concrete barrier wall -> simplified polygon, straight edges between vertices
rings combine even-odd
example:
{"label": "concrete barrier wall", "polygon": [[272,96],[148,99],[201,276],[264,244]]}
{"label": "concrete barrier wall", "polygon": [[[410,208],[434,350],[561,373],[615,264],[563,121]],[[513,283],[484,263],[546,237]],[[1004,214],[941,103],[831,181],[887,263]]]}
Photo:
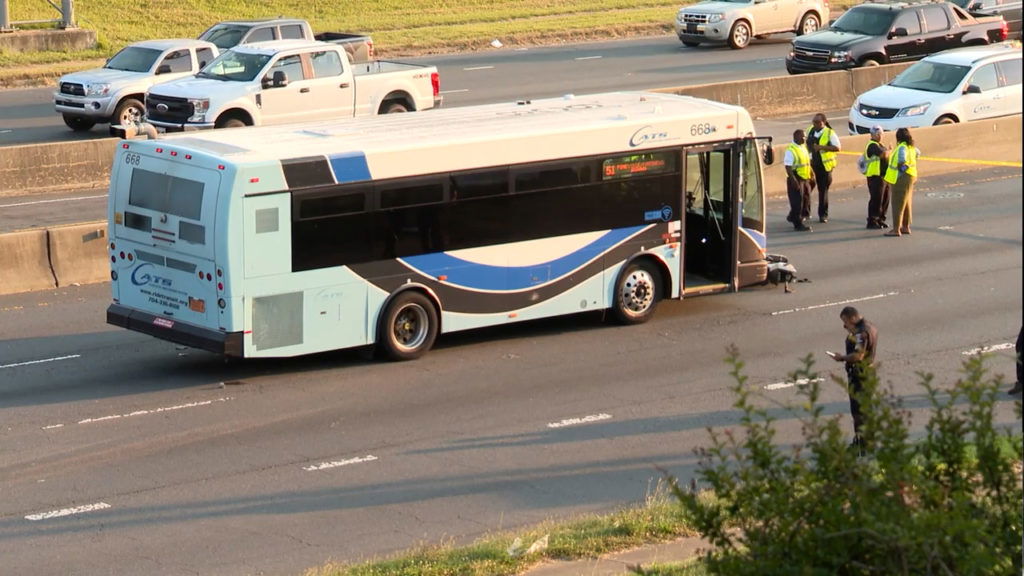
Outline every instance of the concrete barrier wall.
{"label": "concrete barrier wall", "polygon": [[7,294],[53,288],[57,285],[49,264],[48,232],[44,230],[29,230],[0,235],[0,294]]}
{"label": "concrete barrier wall", "polygon": [[[784,116],[822,111],[851,106],[856,97],[870,89],[886,83],[911,64],[895,64],[885,66],[812,74],[785,76],[711,84],[657,89],[653,91],[699,97],[730,104],[742,105],[755,117]],[[845,133],[845,126],[840,131]]]}
{"label": "concrete barrier wall", "polygon": [[58,286],[95,283],[110,279],[110,267],[107,248],[107,223],[103,221],[55,227],[48,230],[50,264]]}
{"label": "concrete barrier wall", "polygon": [[[987,168],[986,161],[1007,162],[1022,162],[1021,140],[1022,132],[1022,120],[1020,115],[993,120],[942,126],[935,126],[913,129],[912,134],[922,156],[919,162],[919,177]],[[833,188],[838,189],[861,186],[866,190],[866,180],[856,167],[858,156],[865,150],[869,135],[841,136],[842,149],[837,166],[833,174]],[[765,168],[765,186],[767,196],[772,197],[786,196],[785,171],[783,164],[783,154],[788,143],[774,143],[775,163]],[[883,141],[893,149],[896,143],[894,131],[884,134]],[[984,143],[983,148],[979,148],[979,143]]]}
{"label": "concrete barrier wall", "polygon": [[120,140],[115,138],[106,138],[75,142],[60,142],[0,147],[0,196],[21,193],[27,191],[77,187],[82,188],[102,186],[108,182],[114,151]]}

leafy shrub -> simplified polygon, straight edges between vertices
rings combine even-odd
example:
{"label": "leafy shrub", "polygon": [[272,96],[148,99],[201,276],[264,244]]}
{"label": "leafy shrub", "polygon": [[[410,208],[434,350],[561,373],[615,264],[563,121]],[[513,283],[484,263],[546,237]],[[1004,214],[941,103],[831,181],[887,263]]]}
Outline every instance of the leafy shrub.
{"label": "leafy shrub", "polygon": [[1021,432],[998,429],[992,415],[1002,378],[988,378],[981,356],[963,362],[962,376],[948,391],[936,388],[931,375],[918,373],[931,408],[924,433],[911,438],[909,416],[890,388],[883,390],[875,374],[868,374],[861,405],[865,415],[863,456],[848,446],[837,416],[825,416],[810,354],[792,378],[807,378],[811,383],[801,389],[801,405],[793,407],[802,425],[803,443],[793,447],[777,446],[775,420],[767,409],[755,406],[756,394],[748,389],[736,348],[730,348],[728,359],[735,381],[736,408],[743,414],[738,432],[709,430],[711,446],[697,450],[700,460],[697,476],[711,493],[682,488],[672,477],[669,484],[695,528],[714,546],[703,557],[709,574],[770,576],[819,575],[1021,575],[1022,533]]}

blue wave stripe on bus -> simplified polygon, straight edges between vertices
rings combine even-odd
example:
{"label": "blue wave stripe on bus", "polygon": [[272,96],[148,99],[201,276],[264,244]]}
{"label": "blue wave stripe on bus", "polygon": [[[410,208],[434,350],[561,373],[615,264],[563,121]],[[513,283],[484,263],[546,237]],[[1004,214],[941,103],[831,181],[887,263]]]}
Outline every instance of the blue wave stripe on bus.
{"label": "blue wave stripe on bus", "polygon": [[334,173],[335,182],[341,183],[370,180],[371,177],[364,152],[349,152],[341,154],[333,155],[328,157],[329,162]]}
{"label": "blue wave stripe on bus", "polygon": [[525,289],[557,279],[578,269],[597,256],[646,228],[646,225],[612,230],[592,242],[571,253],[551,261],[538,263],[529,266],[513,267],[502,267],[471,262],[443,253],[436,253],[409,257],[401,259],[406,264],[427,275],[436,277],[442,275],[447,276],[446,283],[471,289],[488,290],[513,291]]}
{"label": "blue wave stripe on bus", "polygon": [[766,234],[750,228],[742,228],[742,230],[752,238],[762,250],[767,250],[767,243]]}

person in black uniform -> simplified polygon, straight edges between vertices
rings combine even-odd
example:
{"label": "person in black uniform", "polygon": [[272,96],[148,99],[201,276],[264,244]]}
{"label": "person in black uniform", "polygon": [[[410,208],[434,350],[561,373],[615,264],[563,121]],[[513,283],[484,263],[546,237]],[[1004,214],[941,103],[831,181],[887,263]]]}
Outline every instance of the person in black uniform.
{"label": "person in black uniform", "polygon": [[854,424],[854,441],[850,444],[864,454],[862,435],[863,415],[859,406],[865,380],[873,374],[877,342],[877,330],[873,324],[864,319],[856,308],[847,305],[840,313],[840,317],[848,333],[845,344],[845,354],[832,353],[832,358],[838,362],[844,362],[848,378],[851,413]]}

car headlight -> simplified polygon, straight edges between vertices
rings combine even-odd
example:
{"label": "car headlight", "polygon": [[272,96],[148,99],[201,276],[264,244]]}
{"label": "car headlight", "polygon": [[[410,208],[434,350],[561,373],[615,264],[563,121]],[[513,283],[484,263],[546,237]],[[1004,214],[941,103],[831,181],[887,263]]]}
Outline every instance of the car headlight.
{"label": "car headlight", "polygon": [[709,14],[708,17],[707,22],[713,24],[713,23],[717,23],[723,21],[723,14]]}
{"label": "car headlight", "polygon": [[841,50],[843,51],[838,51],[832,52],[830,59],[831,62],[836,63],[849,61],[851,59],[849,51]]}
{"label": "car headlight", "polygon": [[925,103],[917,105],[908,107],[901,109],[897,116],[916,116],[924,114],[930,107],[930,103]]}
{"label": "car headlight", "polygon": [[108,94],[110,90],[110,83],[91,83],[85,85],[85,96],[103,96]]}
{"label": "car headlight", "polygon": [[193,107],[193,113],[188,120],[190,122],[204,122],[206,113],[209,109],[209,98],[199,99],[193,99],[189,98],[188,103]]}

